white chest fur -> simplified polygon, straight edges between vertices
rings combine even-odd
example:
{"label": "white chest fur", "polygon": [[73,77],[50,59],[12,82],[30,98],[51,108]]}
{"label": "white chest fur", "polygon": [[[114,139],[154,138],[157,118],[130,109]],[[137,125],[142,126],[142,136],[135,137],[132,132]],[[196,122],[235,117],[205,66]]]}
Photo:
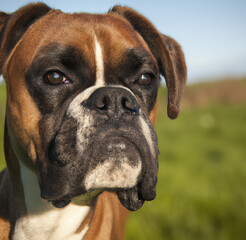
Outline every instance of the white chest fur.
{"label": "white chest fur", "polygon": [[22,164],[21,165],[21,177],[24,189],[26,207],[27,209],[28,215],[18,220],[16,224],[13,239],[16,240],[58,240],[81,240],[87,231],[89,226],[85,226],[83,230],[76,234],[76,232],[89,212],[89,206],[79,206],[72,204],[70,204],[64,208],[60,209],[56,208],[50,203],[48,203],[41,199],[40,196],[38,182],[37,177],[34,173]]}
{"label": "white chest fur", "polygon": [[89,226],[86,226],[81,232],[77,233],[76,232],[85,217],[89,211],[89,207],[84,207],[73,205],[69,205],[63,209],[53,209],[41,214],[34,215],[30,215],[24,218],[18,220],[16,225],[13,239],[16,240],[47,240],[81,240],[87,231]]}

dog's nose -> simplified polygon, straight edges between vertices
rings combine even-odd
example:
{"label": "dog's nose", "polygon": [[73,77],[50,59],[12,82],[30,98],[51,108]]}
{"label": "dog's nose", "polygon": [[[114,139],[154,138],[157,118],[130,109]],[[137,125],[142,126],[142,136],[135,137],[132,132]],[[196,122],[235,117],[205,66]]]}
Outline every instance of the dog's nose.
{"label": "dog's nose", "polygon": [[90,108],[92,108],[101,110],[105,113],[113,115],[126,114],[124,113],[128,114],[137,115],[139,112],[140,106],[137,101],[137,99],[133,96],[131,92],[123,88],[115,87],[103,87],[94,91],[88,99],[87,98],[86,105]]}

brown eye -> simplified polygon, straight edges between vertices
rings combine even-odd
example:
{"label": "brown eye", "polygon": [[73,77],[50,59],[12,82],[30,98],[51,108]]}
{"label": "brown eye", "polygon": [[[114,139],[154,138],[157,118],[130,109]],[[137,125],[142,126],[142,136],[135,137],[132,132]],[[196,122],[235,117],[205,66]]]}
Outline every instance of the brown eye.
{"label": "brown eye", "polygon": [[47,73],[45,76],[45,80],[49,83],[53,85],[58,85],[63,83],[64,84],[70,83],[71,81],[61,73],[56,71],[54,71]]}
{"label": "brown eye", "polygon": [[139,84],[147,86],[150,85],[150,84],[152,80],[152,76],[149,74],[144,74],[140,75],[140,76],[137,81]]}

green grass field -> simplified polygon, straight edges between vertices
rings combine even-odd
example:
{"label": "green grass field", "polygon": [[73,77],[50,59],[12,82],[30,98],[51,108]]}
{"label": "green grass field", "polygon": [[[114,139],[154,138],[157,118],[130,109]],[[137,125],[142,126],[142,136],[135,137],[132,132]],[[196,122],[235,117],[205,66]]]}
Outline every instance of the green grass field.
{"label": "green grass field", "polygon": [[[156,200],[145,204],[141,210],[131,213],[127,226],[127,240],[133,240],[158,239],[169,240],[242,240],[246,239],[246,122],[246,101],[241,101],[236,104],[228,102],[224,99],[206,104],[201,107],[186,107],[181,113],[177,120],[169,120],[165,113],[166,106],[164,102],[166,97],[165,90],[161,89],[159,100],[159,116],[156,126],[158,136],[160,153],[159,160],[159,174]],[[4,108],[3,103],[4,93],[1,85],[0,94],[0,130],[1,138],[0,145],[2,151],[3,125],[3,114]],[[0,150],[1,166],[3,169],[2,153]]]}

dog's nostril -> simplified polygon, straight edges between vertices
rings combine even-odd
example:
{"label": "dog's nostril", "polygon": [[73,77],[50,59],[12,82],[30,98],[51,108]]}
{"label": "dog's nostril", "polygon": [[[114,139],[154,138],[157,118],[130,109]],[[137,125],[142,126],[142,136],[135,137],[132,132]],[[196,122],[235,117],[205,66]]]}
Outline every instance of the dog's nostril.
{"label": "dog's nostril", "polygon": [[127,108],[126,104],[127,100],[126,98],[122,98],[121,103],[121,105],[124,107],[122,108]]}
{"label": "dog's nostril", "polygon": [[87,101],[82,102],[82,104],[84,104],[92,108],[98,109],[101,110],[108,110],[108,107],[109,109],[111,103],[109,97],[104,95],[98,96],[97,94],[93,94],[91,97],[86,100]]}
{"label": "dog's nostril", "polygon": [[137,115],[139,111],[139,107],[136,103],[136,102],[131,99],[124,97],[123,97],[121,101],[121,104],[123,108],[131,112],[131,113],[135,115],[136,113]]}
{"label": "dog's nostril", "polygon": [[101,98],[98,98],[96,104],[96,108],[100,109],[101,110],[107,110],[109,105],[110,100],[109,100],[107,96],[105,96]]}

